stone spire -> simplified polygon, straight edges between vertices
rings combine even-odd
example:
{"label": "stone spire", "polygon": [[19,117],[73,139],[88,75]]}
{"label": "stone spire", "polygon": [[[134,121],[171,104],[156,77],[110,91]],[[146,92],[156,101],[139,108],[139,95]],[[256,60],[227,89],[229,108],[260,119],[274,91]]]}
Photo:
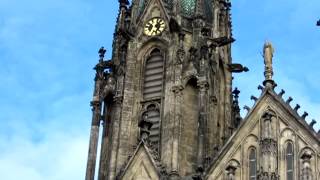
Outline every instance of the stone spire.
{"label": "stone spire", "polygon": [[275,84],[272,78],[273,76],[273,59],[274,49],[271,43],[269,42],[265,42],[263,49],[263,53],[265,68],[264,74],[265,78],[265,81],[262,83],[267,87],[274,88],[275,86]]}

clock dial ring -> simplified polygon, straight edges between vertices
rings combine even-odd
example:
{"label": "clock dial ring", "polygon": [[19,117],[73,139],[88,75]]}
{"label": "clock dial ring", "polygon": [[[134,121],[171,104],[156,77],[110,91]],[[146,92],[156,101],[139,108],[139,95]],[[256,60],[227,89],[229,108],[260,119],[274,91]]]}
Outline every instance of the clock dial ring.
{"label": "clock dial ring", "polygon": [[144,29],[144,34],[148,36],[154,36],[159,35],[165,30],[166,26],[165,22],[162,18],[158,17],[155,17],[151,19],[145,24]]}

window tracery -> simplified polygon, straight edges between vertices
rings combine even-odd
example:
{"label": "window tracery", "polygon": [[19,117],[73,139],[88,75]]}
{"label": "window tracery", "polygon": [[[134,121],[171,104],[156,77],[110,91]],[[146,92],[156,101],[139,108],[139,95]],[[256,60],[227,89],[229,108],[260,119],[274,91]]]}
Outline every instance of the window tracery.
{"label": "window tracery", "polygon": [[257,174],[257,159],[256,150],[255,148],[251,148],[249,151],[249,180],[256,180]]}
{"label": "window tracery", "polygon": [[286,151],[285,149],[286,155],[285,153],[286,163],[286,180],[293,180],[294,174],[294,153],[293,146],[291,142],[289,142],[288,144],[287,142]]}

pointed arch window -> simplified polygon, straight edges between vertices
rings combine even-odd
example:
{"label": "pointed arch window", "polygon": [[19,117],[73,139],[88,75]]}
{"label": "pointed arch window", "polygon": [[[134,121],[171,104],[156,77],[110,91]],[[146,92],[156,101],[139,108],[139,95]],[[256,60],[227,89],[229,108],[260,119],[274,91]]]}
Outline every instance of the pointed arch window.
{"label": "pointed arch window", "polygon": [[142,86],[143,95],[143,99],[145,102],[144,106],[148,116],[148,121],[152,123],[150,130],[149,141],[154,144],[156,149],[158,149],[160,141],[160,125],[161,117],[160,119],[161,107],[161,100],[163,88],[164,66],[164,59],[163,55],[159,49],[156,48],[151,51],[145,62],[144,75],[143,88]]}
{"label": "pointed arch window", "polygon": [[249,180],[256,180],[257,178],[257,160],[256,149],[254,148],[250,148],[249,153]]}
{"label": "pointed arch window", "polygon": [[293,145],[290,141],[289,143],[287,143],[285,152],[286,154],[285,153],[286,157],[285,155],[286,161],[286,178],[287,176],[286,180],[293,180],[294,174],[294,154]]}

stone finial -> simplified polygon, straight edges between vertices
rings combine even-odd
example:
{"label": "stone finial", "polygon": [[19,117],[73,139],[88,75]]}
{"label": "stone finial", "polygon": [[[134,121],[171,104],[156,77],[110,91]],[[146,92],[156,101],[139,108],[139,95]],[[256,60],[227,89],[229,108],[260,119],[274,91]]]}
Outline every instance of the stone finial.
{"label": "stone finial", "polygon": [[256,88],[259,88],[257,89],[263,91],[264,89],[264,87],[260,85]]}
{"label": "stone finial", "polygon": [[305,120],[306,118],[309,114],[306,112],[305,111],[301,117],[301,118]]}
{"label": "stone finial", "polygon": [[282,88],[280,92],[278,95],[281,97],[285,94],[285,92]]}
{"label": "stone finial", "polygon": [[291,97],[289,97],[286,102],[287,105],[288,103],[288,105],[292,102],[293,98]]}
{"label": "stone finial", "polygon": [[99,61],[103,61],[104,55],[105,57],[106,50],[103,46],[99,49],[98,54],[99,52],[99,59],[100,57]]}
{"label": "stone finial", "polygon": [[265,69],[264,73],[265,79],[264,83],[262,83],[266,86],[274,88],[275,86],[275,84],[272,78],[273,76],[273,59],[274,49],[271,43],[270,42],[266,42],[264,45],[263,49],[263,53]]}
{"label": "stone finial", "polygon": [[256,102],[258,99],[258,98],[252,95],[250,98],[252,100]]}
{"label": "stone finial", "polygon": [[316,120],[312,119],[312,120],[309,125],[312,129],[313,127],[316,123]]}
{"label": "stone finial", "polygon": [[246,111],[247,109],[247,113],[248,112],[252,109],[246,105],[243,107]]}
{"label": "stone finial", "polygon": [[237,87],[232,91],[232,95],[233,94],[235,99],[238,99],[239,97],[240,92]]}
{"label": "stone finial", "polygon": [[300,109],[300,105],[298,104],[297,103],[294,109],[295,112],[296,110],[296,112]]}

